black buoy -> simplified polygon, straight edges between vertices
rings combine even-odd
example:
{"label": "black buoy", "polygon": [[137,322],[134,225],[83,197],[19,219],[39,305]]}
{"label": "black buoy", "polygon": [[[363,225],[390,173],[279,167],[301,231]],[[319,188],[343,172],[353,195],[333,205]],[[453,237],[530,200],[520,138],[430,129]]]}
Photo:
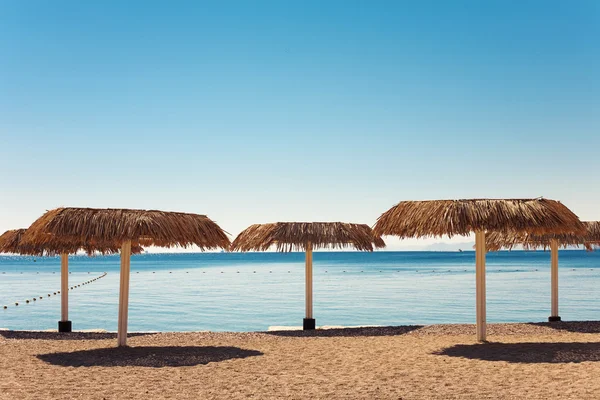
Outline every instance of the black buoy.
{"label": "black buoy", "polygon": [[8,308],[5,304],[3,307],[3,309],[7,309]]}

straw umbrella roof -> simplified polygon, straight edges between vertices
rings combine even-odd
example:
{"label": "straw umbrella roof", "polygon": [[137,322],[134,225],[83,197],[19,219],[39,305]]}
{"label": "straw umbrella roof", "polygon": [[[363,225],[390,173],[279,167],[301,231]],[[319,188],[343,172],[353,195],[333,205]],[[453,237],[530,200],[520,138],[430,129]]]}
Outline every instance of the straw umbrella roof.
{"label": "straw umbrella roof", "polygon": [[596,248],[600,247],[600,221],[591,221],[586,223],[588,230],[588,235],[585,245],[588,250],[592,250]]}
{"label": "straw umbrella roof", "polygon": [[249,251],[253,250],[264,251],[275,245],[279,251],[305,250],[308,242],[312,244],[313,248],[339,248],[352,247],[364,251],[371,251],[375,248],[385,247],[384,241],[378,236],[374,235],[370,227],[365,224],[359,224],[336,222],[276,222],[278,223],[256,224],[249,227],[238,235],[231,247],[231,251]]}
{"label": "straw umbrella roof", "polygon": [[[30,226],[24,236],[23,241],[28,245],[42,245],[57,238],[65,239],[64,249],[68,251],[68,244],[70,240],[91,245],[107,243],[119,246],[125,241],[130,240],[133,246],[154,246],[167,247],[197,245],[201,250],[221,248],[229,248],[230,242],[226,233],[214,222],[206,216],[196,214],[150,210],[75,208],[58,208],[47,212]],[[62,252],[63,248],[58,242],[57,251]]]}
{"label": "straw umbrella roof", "polygon": [[430,237],[462,235],[466,236],[475,231],[528,232],[538,234],[576,232],[582,232],[585,228],[574,213],[558,201],[541,198],[535,199],[479,199],[457,200],[404,201],[399,203],[381,215],[374,226],[374,232],[378,235],[395,235],[402,238],[417,237]]}
{"label": "straw umbrella roof", "polygon": [[20,245],[21,239],[26,229],[16,229],[14,230],[9,230],[4,233],[0,236],[0,253],[26,254],[32,254],[23,249]]}
{"label": "straw umbrella roof", "polygon": [[[0,253],[7,253],[37,256],[54,256],[62,252],[73,254],[81,250],[86,252],[90,256],[97,252],[104,255],[109,254],[116,254],[120,251],[120,246],[113,244],[102,244],[98,243],[92,244],[87,244],[64,238],[60,240],[51,240],[52,236],[49,236],[49,239],[42,243],[35,244],[23,242],[23,237],[27,229],[8,230],[0,236]],[[139,254],[143,252],[143,248],[140,245],[132,246],[132,254]]]}
{"label": "straw umbrella roof", "polygon": [[575,246],[584,245],[588,250],[592,250],[594,245],[600,244],[600,221],[584,221],[583,224],[586,228],[585,234],[555,234],[539,235],[526,233],[510,232],[493,232],[486,236],[486,247],[491,251],[497,251],[503,248],[511,249],[518,245],[522,245],[524,249],[529,250],[540,248],[546,249],[550,247],[550,243],[552,239],[556,239],[561,247]]}

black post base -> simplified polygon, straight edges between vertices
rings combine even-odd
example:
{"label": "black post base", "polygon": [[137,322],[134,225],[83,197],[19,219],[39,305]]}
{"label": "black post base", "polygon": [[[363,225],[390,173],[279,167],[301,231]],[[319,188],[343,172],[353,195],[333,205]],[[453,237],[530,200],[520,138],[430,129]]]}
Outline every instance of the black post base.
{"label": "black post base", "polygon": [[65,333],[72,332],[72,322],[70,321],[59,321],[58,324],[58,332]]}
{"label": "black post base", "polygon": [[315,319],[308,318],[304,318],[303,323],[303,330],[315,330],[316,328],[316,323]]}
{"label": "black post base", "polygon": [[559,316],[550,316],[548,319],[549,322],[557,322],[561,321],[561,317]]}

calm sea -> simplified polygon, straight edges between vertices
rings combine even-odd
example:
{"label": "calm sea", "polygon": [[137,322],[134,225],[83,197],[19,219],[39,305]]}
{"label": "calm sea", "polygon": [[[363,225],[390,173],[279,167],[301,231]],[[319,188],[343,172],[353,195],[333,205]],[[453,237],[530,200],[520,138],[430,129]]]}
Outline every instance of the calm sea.
{"label": "calm sea", "polygon": [[[147,254],[132,257],[129,323],[130,331],[243,331],[264,330],[273,325],[301,326],[304,310],[304,253],[206,253],[202,254]],[[474,252],[315,252],[314,257],[314,314],[318,325],[390,325],[444,323],[473,323],[475,312]],[[514,251],[487,254],[487,314],[489,322],[546,321],[550,307],[550,253]],[[55,329],[60,315],[60,297],[48,294],[60,290],[60,260],[53,258],[8,257],[0,257],[0,306],[7,305],[8,309],[0,311],[0,328],[36,330]],[[74,329],[97,329],[116,330],[119,280],[119,256],[89,258],[77,256],[70,258],[70,284],[75,285],[107,272],[106,277],[70,292],[70,316]],[[600,252],[560,251],[560,314],[564,320],[600,320]],[[25,300],[41,296],[42,300],[26,304]]]}

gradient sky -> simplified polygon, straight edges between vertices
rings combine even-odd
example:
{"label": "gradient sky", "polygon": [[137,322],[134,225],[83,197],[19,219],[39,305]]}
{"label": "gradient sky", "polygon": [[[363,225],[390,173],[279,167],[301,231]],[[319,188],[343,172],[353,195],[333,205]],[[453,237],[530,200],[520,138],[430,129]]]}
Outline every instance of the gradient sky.
{"label": "gradient sky", "polygon": [[[285,1],[4,1],[0,8],[0,231],[27,226],[47,209],[62,206],[149,208],[206,214],[234,235],[250,224],[282,220],[352,221],[373,224],[379,215],[400,200],[485,197],[544,197],[560,199],[583,219],[600,219],[600,44],[600,1],[577,1]],[[418,243],[389,241],[392,248]]]}

